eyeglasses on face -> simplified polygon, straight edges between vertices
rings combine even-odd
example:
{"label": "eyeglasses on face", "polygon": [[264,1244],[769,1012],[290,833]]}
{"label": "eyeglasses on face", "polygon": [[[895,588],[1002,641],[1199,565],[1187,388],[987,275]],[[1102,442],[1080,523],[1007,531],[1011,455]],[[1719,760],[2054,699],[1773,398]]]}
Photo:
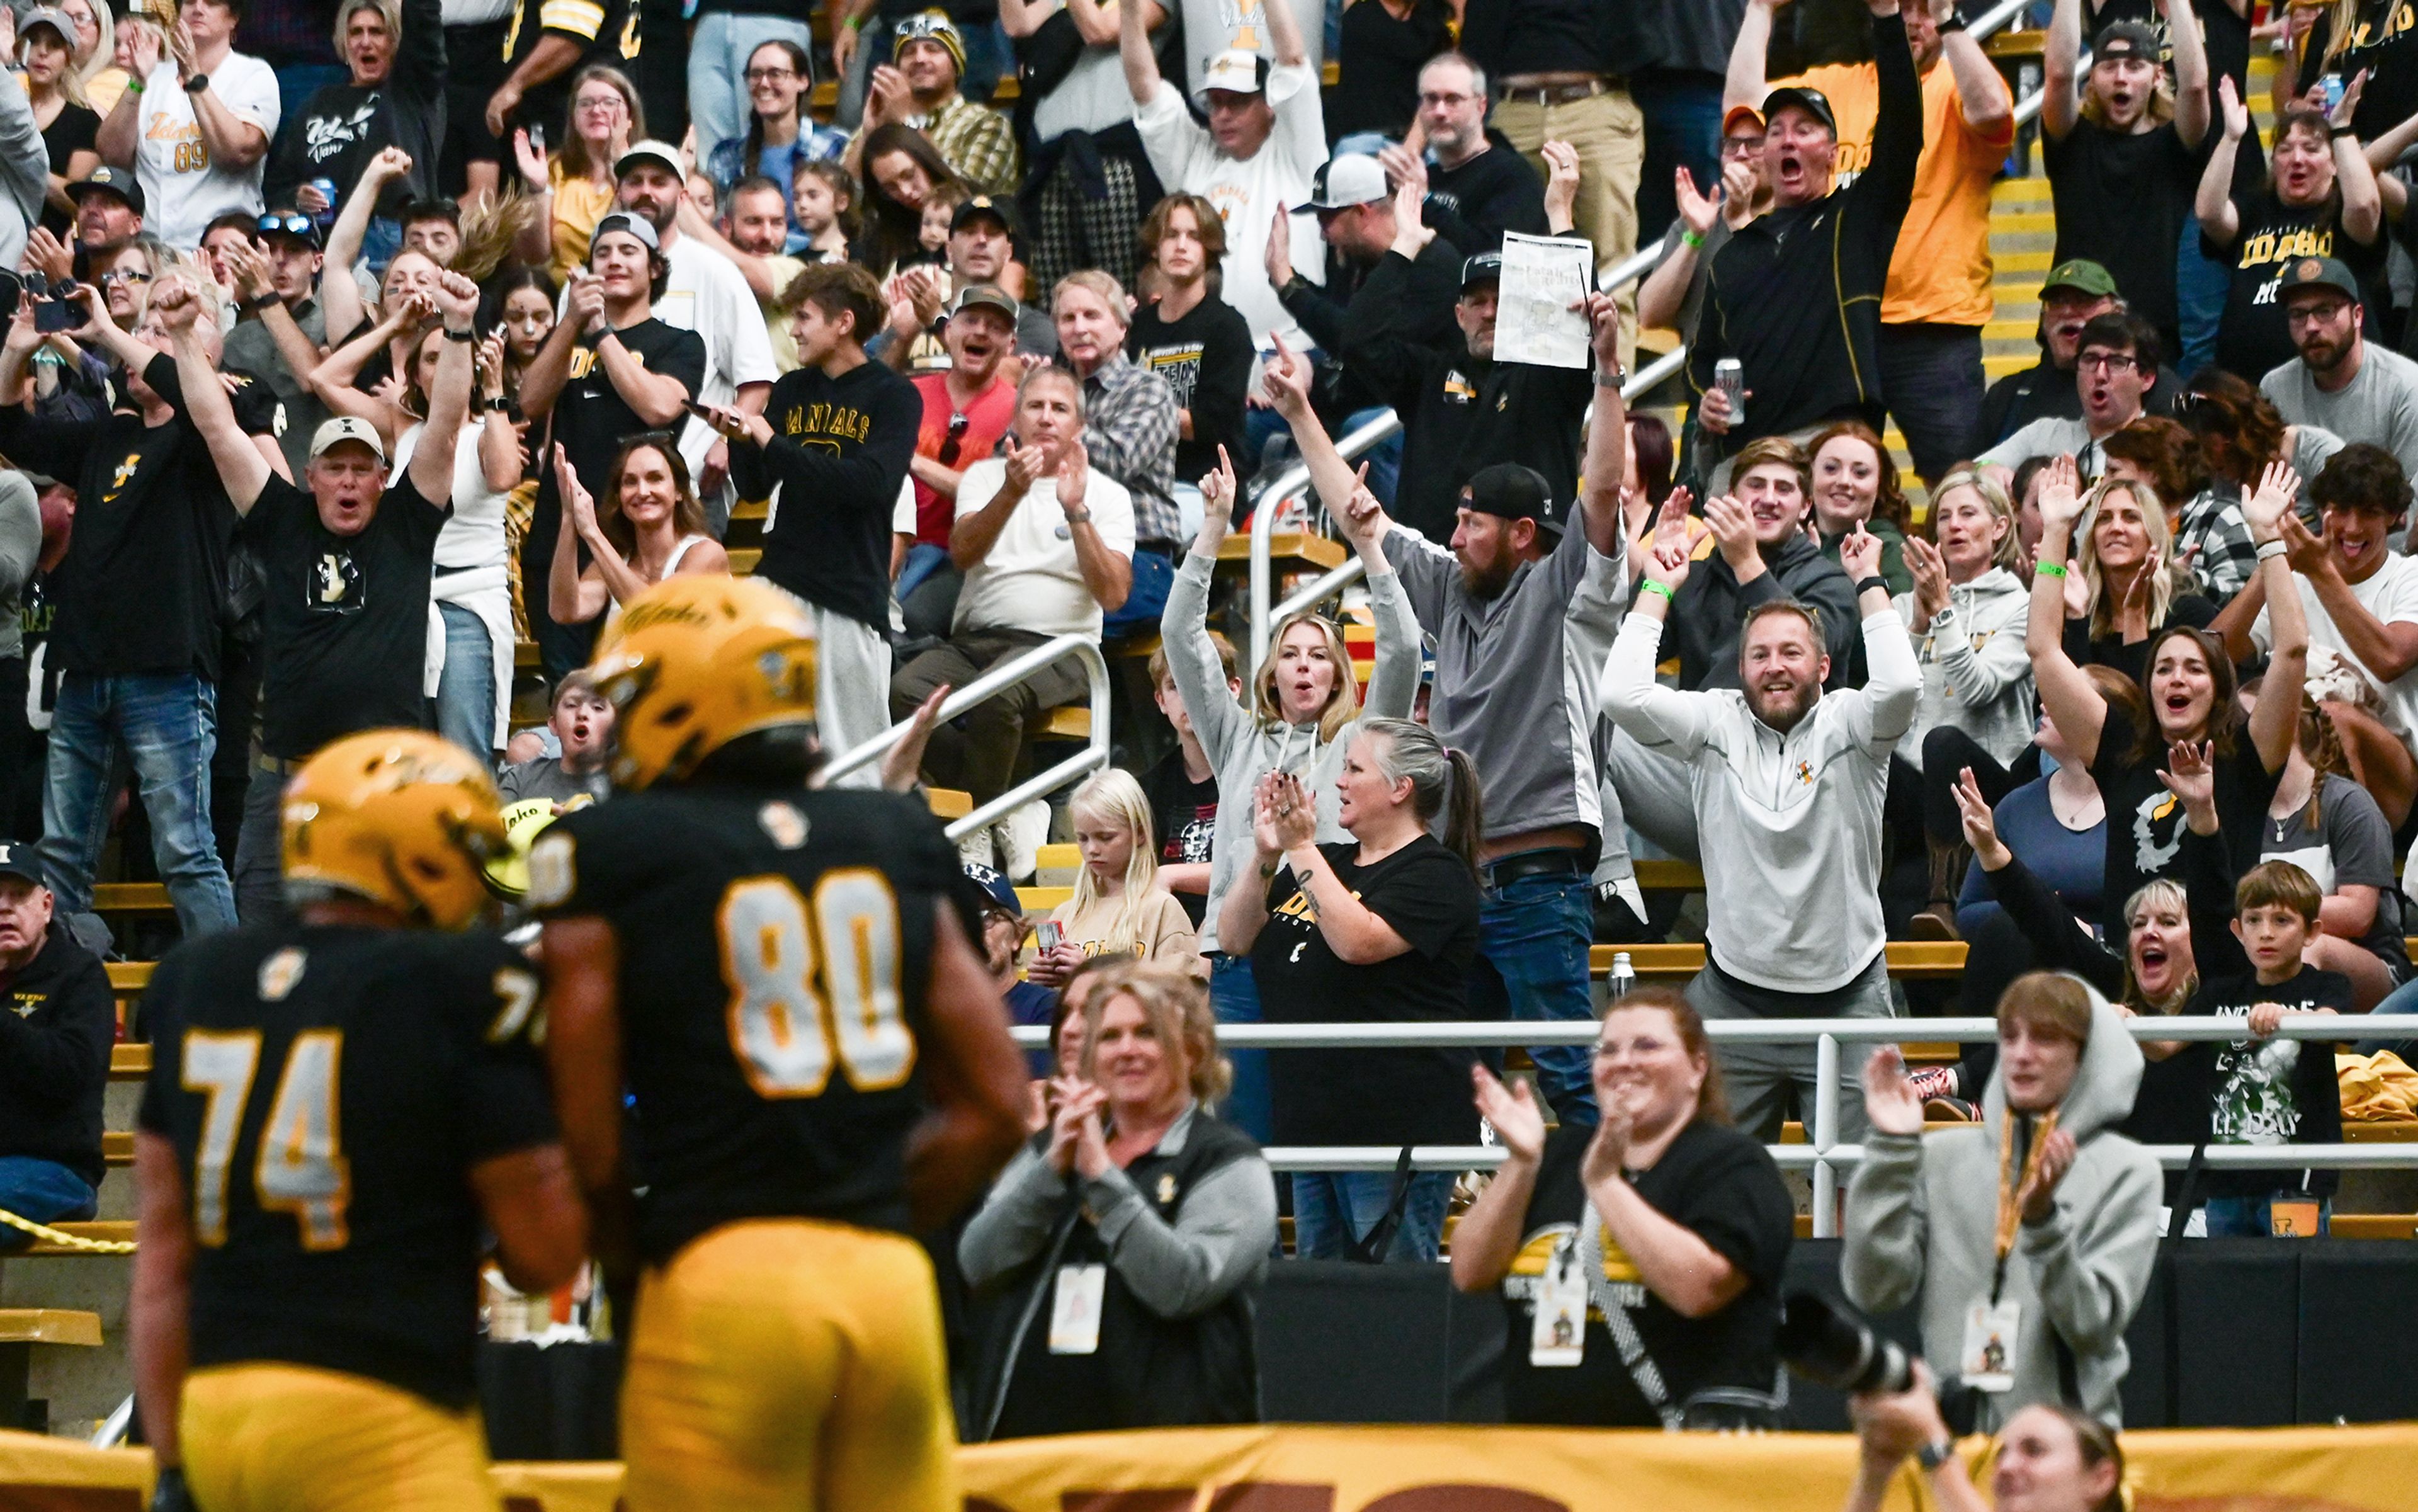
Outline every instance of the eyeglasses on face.
{"label": "eyeglasses on face", "polygon": [[1470,93],[1444,91],[1428,91],[1419,93],[1418,103],[1422,108],[1432,107],[1450,110],[1460,108],[1475,101],[1479,98]]}
{"label": "eyeglasses on face", "polygon": [[743,74],[744,81],[750,84],[785,82],[796,78],[796,71],[787,67],[748,68]]}
{"label": "eyeglasses on face", "polygon": [[2082,353],[2077,359],[2079,366],[2089,370],[2103,370],[2112,373],[2123,373],[2136,370],[2140,365],[2136,358],[2131,355],[2095,350]]}
{"label": "eyeglasses on face", "polygon": [[128,268],[113,269],[99,276],[94,282],[104,287],[116,283],[146,283],[152,281],[152,274],[139,269]]}

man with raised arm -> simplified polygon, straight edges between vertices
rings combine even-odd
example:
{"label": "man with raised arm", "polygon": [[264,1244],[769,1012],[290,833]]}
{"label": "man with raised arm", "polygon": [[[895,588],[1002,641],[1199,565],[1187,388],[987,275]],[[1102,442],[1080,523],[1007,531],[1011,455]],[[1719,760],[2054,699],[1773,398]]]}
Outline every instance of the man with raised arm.
{"label": "man with raised arm", "polygon": [[405,478],[390,481],[387,453],[374,427],[355,418],[333,419],[318,427],[301,488],[277,476],[241,429],[194,327],[202,298],[190,283],[173,280],[153,295],[152,309],[176,339],[177,378],[265,573],[260,751],[247,799],[236,865],[238,908],[250,918],[266,917],[279,908],[279,797],[284,783],[311,754],[342,736],[375,727],[425,727],[427,721],[423,670],[435,543],[450,512],[457,435],[468,409],[479,288],[464,276],[445,271],[429,291],[445,328],[424,432]]}
{"label": "man with raised arm", "polygon": [[[1590,736],[1598,714],[1594,683],[1612,642],[1625,583],[1618,489],[1628,448],[1615,300],[1598,293],[1586,300],[1594,340],[1596,404],[1576,510],[1535,469],[1509,462],[1482,468],[1462,487],[1449,552],[1415,531],[1381,518],[1383,546],[1437,653],[1429,723],[1442,741],[1470,756],[1483,789],[1481,954],[1473,976],[1473,1016],[1580,1021],[1592,1016],[1588,966],[1595,870],[1604,843],[1620,844],[1622,818],[1603,809]],[[1596,1117],[1588,1051],[1568,1046],[1534,1047],[1541,1091],[1562,1122],[1592,1123]]]}
{"label": "man with raised arm", "polygon": [[[1738,642],[1739,688],[1691,693],[1660,687],[1655,675],[1666,619],[1691,569],[1684,535],[1657,545],[1601,679],[1602,704],[1615,725],[1645,747],[1689,767],[1709,902],[1706,963],[1686,992],[1704,1019],[1891,1016],[1879,893],[1882,808],[1891,752],[1914,719],[1922,681],[1910,641],[1878,570],[1880,541],[1860,527],[1843,542],[1842,563],[1855,586],[1870,677],[1865,687],[1825,694],[1830,661],[1818,611],[1790,598],[1769,600],[1749,611]],[[1815,1046],[1723,1044],[1716,1048],[1738,1126],[1762,1140],[1777,1139],[1787,1088],[1796,1086],[1801,1116],[1811,1123],[1818,1087]],[[1863,1120],[1856,1093],[1863,1056],[1840,1056],[1842,1140],[1859,1138]]]}

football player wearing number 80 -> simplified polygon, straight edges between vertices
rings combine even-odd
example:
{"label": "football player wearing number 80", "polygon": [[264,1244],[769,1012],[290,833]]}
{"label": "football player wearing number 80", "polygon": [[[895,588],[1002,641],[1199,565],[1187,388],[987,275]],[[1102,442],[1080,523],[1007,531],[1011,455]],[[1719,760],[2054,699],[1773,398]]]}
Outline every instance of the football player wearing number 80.
{"label": "football player wearing number 80", "polygon": [[163,959],[140,1007],[155,1050],[137,1130],[138,1243],[130,1319],[138,1408],[161,1469],[154,1509],[274,1507],[311,1512],[496,1509],[473,1389],[481,1232],[492,1231],[503,1274],[522,1290],[547,1291],[572,1278],[586,1254],[587,1222],[557,1129],[542,1052],[546,1021],[535,971],[495,934],[465,930],[485,909],[482,864],[507,846],[497,792],[482,763],[448,741],[415,730],[372,730],[329,744],[304,763],[283,793],[283,878],[296,918],[203,938]]}
{"label": "football player wearing number 80", "polygon": [[[719,576],[677,576],[629,601],[589,672],[616,712],[610,802],[563,817],[531,848],[528,903],[542,917],[552,1019],[548,1047],[567,1149],[595,1211],[608,1279],[634,1184],[639,1285],[621,1402],[622,1498],[632,1512],[699,1507],[957,1512],[953,1431],[937,1297],[926,1251],[908,1234],[934,1230],[981,1190],[1023,1138],[1024,1072],[998,995],[951,902],[957,855],[922,803],[889,792],[810,788],[823,759],[815,726],[817,645],[808,608],[769,583]],[[635,1098],[625,1159],[623,1087]]]}

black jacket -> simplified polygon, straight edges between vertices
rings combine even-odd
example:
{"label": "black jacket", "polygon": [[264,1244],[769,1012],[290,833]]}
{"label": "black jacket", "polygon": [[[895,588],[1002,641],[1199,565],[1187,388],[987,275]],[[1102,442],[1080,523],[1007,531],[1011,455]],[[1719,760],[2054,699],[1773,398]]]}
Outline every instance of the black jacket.
{"label": "black jacket", "polygon": [[1500,131],[1489,127],[1485,135],[1490,147],[1453,170],[1431,164],[1429,170],[1429,190],[1423,205],[1422,221],[1466,256],[1500,250],[1506,230],[1544,237],[1549,232],[1543,201],[1543,179]]}
{"label": "black jacket", "polygon": [[1852,583],[1813,541],[1800,532],[1790,536],[1758,576],[1742,586],[1718,547],[1694,564],[1669,614],[1666,646],[1675,640],[1680,664],[1680,688],[1690,691],[1739,688],[1739,642],[1745,614],[1757,604],[1789,598],[1817,609],[1832,668],[1826,688],[1835,691],[1850,685],[1856,655],[1861,645],[1861,621]]}
{"label": "black jacket", "polygon": [[102,1116],[116,1027],[115,999],[103,963],[71,939],[62,920],[54,919],[41,950],[16,975],[0,979],[8,1013],[0,1014],[0,1156],[34,1157],[66,1166],[97,1188],[103,1177]]}
{"label": "black jacket", "polygon": [[[1375,265],[1361,269],[1347,301],[1334,298],[1335,277],[1325,288],[1297,277],[1279,293],[1280,302],[1330,359],[1339,358],[1337,377],[1319,393],[1323,413],[1331,412],[1336,421],[1357,410],[1388,403],[1390,391],[1370,381],[1371,368],[1399,358],[1403,344],[1433,355],[1464,345],[1454,313],[1460,292],[1461,252],[1442,236],[1431,238],[1413,261],[1389,249]],[[1389,346],[1373,360],[1354,360],[1354,350],[1372,330]],[[1387,277],[1377,275],[1392,264]]]}
{"label": "black jacket", "polygon": [[[1048,1354],[1054,1288],[1062,1266],[1107,1265],[1096,1351],[1110,1399],[1121,1415],[1113,1422],[1068,1422],[1052,1432],[1259,1422],[1258,1364],[1249,1289],[1240,1290],[1201,1315],[1177,1319],[1158,1317],[1127,1290],[1093,1224],[1084,1220],[1078,1193],[1070,1184],[1050,1242],[1035,1259],[1002,1276],[977,1298],[983,1317],[965,1441],[988,1442],[1018,1380],[1019,1361]],[[1162,1220],[1174,1224],[1187,1196],[1203,1177],[1235,1160],[1256,1155],[1258,1147],[1247,1136],[1201,1108],[1194,1111],[1182,1150],[1170,1156],[1154,1150],[1124,1168],[1134,1188],[1151,1197]],[[1033,1137],[1034,1148],[1046,1150],[1048,1129]]]}
{"label": "black jacket", "polygon": [[1897,238],[1910,205],[1924,131],[1921,91],[1900,16],[1873,18],[1879,84],[1872,162],[1853,184],[1804,206],[1769,211],[1735,233],[1713,261],[1704,317],[1690,353],[1689,381],[1699,396],[1712,386],[1715,363],[1724,357],[1741,360],[1750,399],[1746,422],[1726,436],[1728,454],[1754,439],[1851,415],[1879,427],[1884,407],[1876,356],[1881,300]]}
{"label": "black jacket", "polygon": [[1471,356],[1460,333],[1441,351],[1419,344],[1414,323],[1417,302],[1411,291],[1412,263],[1390,253],[1374,268],[1356,303],[1344,351],[1347,374],[1394,408],[1404,421],[1404,450],[1393,517],[1441,544],[1451,538],[1460,491],[1474,473],[1494,463],[1516,462],[1532,467],[1544,477],[1565,510],[1575,497],[1584,418],[1594,393],[1587,371],[1501,362]]}

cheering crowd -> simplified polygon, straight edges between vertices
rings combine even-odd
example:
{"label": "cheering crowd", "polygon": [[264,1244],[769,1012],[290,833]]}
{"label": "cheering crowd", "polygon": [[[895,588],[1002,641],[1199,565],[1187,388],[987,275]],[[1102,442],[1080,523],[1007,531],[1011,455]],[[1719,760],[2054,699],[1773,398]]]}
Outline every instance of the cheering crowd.
{"label": "cheering crowd", "polygon": [[[2330,1173],[2232,1170],[2182,1190],[2129,1144],[2335,1142],[2340,1120],[2327,1043],[2274,1036],[2288,1018],[2417,1006],[2396,863],[2418,832],[2418,568],[2404,552],[2418,452],[2411,258],[2418,38],[2393,0],[2046,0],[2037,130],[1954,0],[1263,0],[1235,23],[1209,0],[703,0],[692,15],[633,0],[186,0],[172,12],[69,0],[0,11],[0,985],[118,948],[93,907],[104,876],[161,881],[188,939],[280,912],[279,796],[313,752],[361,729],[421,725],[489,761],[514,805],[610,802],[615,695],[582,673],[626,603],[673,575],[752,573],[812,611],[819,739],[834,755],[913,724],[897,779],[998,799],[1086,682],[1071,658],[944,722],[945,692],[1069,634],[1124,667],[1111,768],[967,834],[968,917],[1015,1020],[1048,1027],[1030,1147],[952,1243],[966,1281],[1007,1297],[959,1401],[968,1438],[1254,1416],[1247,1303],[1290,1212],[1297,1257],[1435,1261],[1454,1211],[1453,1280],[1512,1300],[1506,1398],[1518,1420],[1758,1428],[1785,1422],[1773,1339],[1793,1203],[1764,1147],[1817,1095],[1814,1046],[1708,1042],[1706,1021],[1971,1013],[2001,1026],[1955,1066],[1842,1056],[1840,1138],[1868,1150],[1847,1199],[1846,1289],[1875,1308],[1920,1301],[1932,1368],[1957,1377],[1978,1287],[2011,1360],[1980,1421],[2060,1403],[2049,1447],[2095,1480],[2162,1215],[2211,1234],[2324,1229]],[[1704,970],[1615,1002],[1595,1047],[1538,1046],[1530,1078],[1464,1050],[1218,1051],[1218,1024],[1593,1019],[1589,947],[1664,939],[1700,930]],[[1217,563],[1291,462],[1363,573],[1341,607],[1280,619],[1250,666]],[[1146,1393],[1066,1388],[1040,1295],[1073,1252],[1190,1367]],[[2055,211],[2032,367],[1986,382],[1992,184],[2036,167]],[[1647,273],[1568,301],[1579,366],[1497,352],[1497,317],[1523,299],[1521,237],[1579,242],[1600,273],[1654,249]],[[1509,1161],[1471,1202],[1449,1172],[1294,1173],[1283,1201],[1256,1145],[1473,1145],[1484,1123]],[[0,1206],[44,1221],[91,1215],[99,1169],[28,1120]],[[1015,893],[1051,837],[1079,848],[1072,897],[1032,921]],[[1965,940],[1952,986],[1890,981],[1888,939]],[[2239,1042],[2135,1045],[2127,1017],[2237,1014]],[[1639,857],[1701,863],[1701,919],[1637,887]],[[1641,327],[1687,344],[1677,378],[1630,394]],[[1913,1408],[1871,1401],[1867,1440],[1932,1454]],[[2272,129],[2252,118],[2251,56],[2273,48]],[[1348,459],[1336,441],[1390,410],[1400,434]],[[1105,1173],[1180,1169],[1181,1204]],[[0,1015],[8,1036],[93,1029]]]}

